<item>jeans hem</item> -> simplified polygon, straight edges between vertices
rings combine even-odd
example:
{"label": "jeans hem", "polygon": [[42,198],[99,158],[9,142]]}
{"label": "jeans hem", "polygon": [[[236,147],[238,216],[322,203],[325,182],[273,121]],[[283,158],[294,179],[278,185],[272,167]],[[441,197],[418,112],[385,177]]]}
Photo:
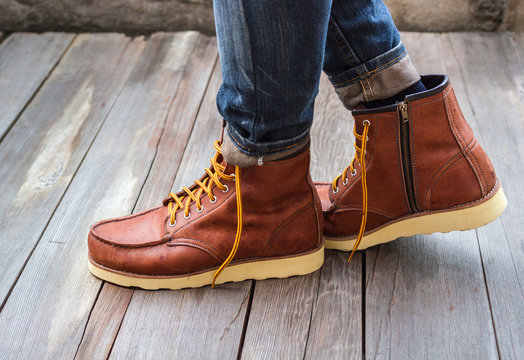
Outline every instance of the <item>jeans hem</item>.
{"label": "jeans hem", "polygon": [[378,72],[384,70],[400,61],[407,56],[407,51],[401,41],[399,44],[392,49],[364,63],[338,74],[329,76],[329,79],[334,87],[337,88],[350,85],[372,76]]}
{"label": "jeans hem", "polygon": [[280,152],[287,152],[294,147],[298,145],[308,137],[311,127],[308,128],[297,136],[290,139],[276,141],[272,142],[254,143],[242,137],[229,123],[227,126],[227,133],[233,142],[236,148],[243,153],[257,158],[266,155],[278,154]]}
{"label": "jeans hem", "polygon": [[335,87],[335,91],[346,108],[352,110],[362,102],[367,102],[391,97],[406,89],[420,80],[420,76],[411,61],[410,57],[406,54],[397,62],[379,71],[375,72],[370,76],[344,86],[339,87]]}

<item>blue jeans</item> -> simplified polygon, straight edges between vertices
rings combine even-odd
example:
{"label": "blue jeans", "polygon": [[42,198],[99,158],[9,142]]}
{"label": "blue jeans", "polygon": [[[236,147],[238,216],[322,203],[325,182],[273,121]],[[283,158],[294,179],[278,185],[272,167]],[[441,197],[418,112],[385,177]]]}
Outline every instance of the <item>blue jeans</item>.
{"label": "blue jeans", "polygon": [[245,154],[260,157],[291,149],[308,137],[313,118],[314,102],[322,69],[327,74],[341,100],[349,110],[362,102],[390,97],[417,82],[420,78],[410,61],[388,9],[380,0],[214,0],[214,10],[223,81],[217,96],[218,110],[227,123],[227,132],[239,151]]}

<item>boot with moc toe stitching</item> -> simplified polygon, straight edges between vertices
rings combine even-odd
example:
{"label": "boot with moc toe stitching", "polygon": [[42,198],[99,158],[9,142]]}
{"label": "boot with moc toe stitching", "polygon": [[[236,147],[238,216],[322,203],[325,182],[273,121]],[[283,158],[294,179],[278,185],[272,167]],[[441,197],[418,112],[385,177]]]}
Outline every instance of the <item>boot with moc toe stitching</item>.
{"label": "boot with moc toe stitching", "polygon": [[176,194],[171,192],[161,206],[136,214],[120,218],[101,221],[92,226],[88,238],[90,271],[99,278],[116,284],[151,289],[167,288],[172,289],[190,288],[248,279],[280,278],[311,273],[322,266],[324,255],[321,210],[319,199],[309,174],[309,148],[289,159],[266,162],[261,166],[241,168],[226,164],[221,156],[221,141],[216,141],[215,145],[216,153],[206,174],[189,187]]}
{"label": "boot with moc toe stitching", "polygon": [[427,91],[407,96],[404,102],[379,108],[355,110],[353,114],[355,121],[356,154],[349,167],[330,184],[320,183],[316,185],[321,199],[325,224],[324,232],[326,248],[347,251],[361,249],[394,240],[399,237],[476,228],[489,223],[501,215],[507,204],[506,198],[489,159],[474,136],[461,111],[447,76],[443,75],[430,75],[421,77]]}

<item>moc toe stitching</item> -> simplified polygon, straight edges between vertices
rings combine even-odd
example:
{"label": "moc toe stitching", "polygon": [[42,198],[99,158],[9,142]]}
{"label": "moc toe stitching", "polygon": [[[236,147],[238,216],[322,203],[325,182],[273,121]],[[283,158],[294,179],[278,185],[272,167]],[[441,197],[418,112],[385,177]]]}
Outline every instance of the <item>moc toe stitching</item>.
{"label": "moc toe stitching", "polygon": [[125,248],[134,249],[152,247],[156,246],[161,245],[168,242],[170,240],[163,237],[163,238],[156,241],[145,243],[144,244],[128,245],[125,244],[112,242],[112,241],[99,236],[95,236],[94,234],[90,233],[89,235],[95,240],[114,247],[121,248]]}
{"label": "moc toe stitching", "polygon": [[[143,228],[141,233],[136,231],[127,231],[133,228],[133,220],[141,218],[145,218],[154,224],[156,214],[153,212],[162,211],[163,206],[159,206],[139,213],[112,219],[99,221],[91,227],[89,234],[92,238],[110,245],[118,247],[137,248],[152,246],[158,245],[167,242],[165,231],[162,224],[153,225],[159,227],[154,231],[148,230]],[[125,231],[115,231],[114,224],[116,228]]]}
{"label": "moc toe stitching", "polygon": [[125,216],[121,217],[103,220],[101,220],[92,225],[91,228],[93,230],[97,228],[102,225],[107,225],[105,224],[120,222],[138,217],[139,216],[145,215],[149,213],[157,210],[161,208],[163,206],[159,206],[154,208],[143,211],[138,213]]}

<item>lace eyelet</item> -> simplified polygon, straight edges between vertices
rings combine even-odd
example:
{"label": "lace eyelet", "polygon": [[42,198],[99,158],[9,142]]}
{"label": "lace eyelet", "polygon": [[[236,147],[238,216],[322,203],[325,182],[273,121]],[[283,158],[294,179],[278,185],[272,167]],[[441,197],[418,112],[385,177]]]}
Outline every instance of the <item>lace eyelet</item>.
{"label": "lace eyelet", "polygon": [[172,224],[170,220],[169,223],[170,227],[174,227],[176,224],[176,219],[174,223],[173,222]]}
{"label": "lace eyelet", "polygon": [[337,188],[338,189],[334,189],[332,190],[334,194],[338,193],[339,189]]}
{"label": "lace eyelet", "polygon": [[366,142],[370,141],[369,140],[369,136],[366,136]]}
{"label": "lace eyelet", "polygon": [[210,203],[214,204],[217,200],[216,195],[212,201],[210,198],[209,202],[210,200]]}
{"label": "lace eyelet", "polygon": [[346,178],[342,183],[344,186],[348,184],[348,179]]}
{"label": "lace eyelet", "polygon": [[356,168],[355,170],[354,168],[351,173],[351,176],[355,176],[357,172]]}
{"label": "lace eyelet", "polygon": [[196,211],[199,213],[201,213],[202,212],[204,208],[202,204],[199,210],[198,207]]}
{"label": "lace eyelet", "polygon": [[230,190],[229,189],[227,185],[224,185],[225,189],[221,190],[222,192],[226,193]]}
{"label": "lace eyelet", "polygon": [[366,124],[369,126],[371,125],[369,120],[364,120],[363,123],[364,127]]}
{"label": "lace eyelet", "polygon": [[185,220],[190,219],[191,215],[191,214],[190,212],[186,218],[186,216],[184,213],[184,219],[187,219]]}

